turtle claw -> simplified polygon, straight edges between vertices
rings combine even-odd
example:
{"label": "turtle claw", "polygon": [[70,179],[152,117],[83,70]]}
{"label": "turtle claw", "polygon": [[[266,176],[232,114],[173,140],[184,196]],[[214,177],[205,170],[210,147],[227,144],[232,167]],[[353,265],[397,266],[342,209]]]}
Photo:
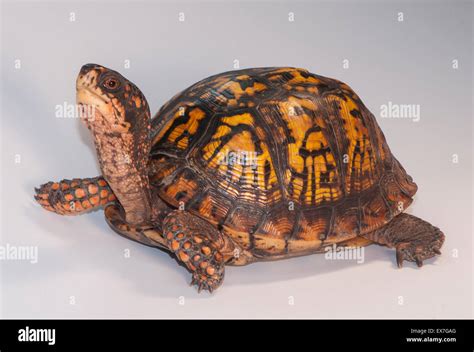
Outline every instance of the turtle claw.
{"label": "turtle claw", "polygon": [[193,277],[190,283],[190,286],[193,286],[198,285],[198,280],[194,277]]}
{"label": "turtle claw", "polygon": [[404,260],[410,261],[416,263],[418,267],[423,267],[423,261],[425,260],[441,254],[440,249],[444,241],[444,235],[441,231],[437,230],[436,232],[431,234],[415,240],[411,242],[405,242],[399,243],[396,249],[396,258],[398,267],[401,268]]}
{"label": "turtle claw", "polygon": [[203,283],[196,283],[197,291],[199,293],[201,293],[204,288],[204,287]]}
{"label": "turtle claw", "polygon": [[211,293],[220,286],[220,281],[218,281],[214,279],[209,277],[205,279],[201,277],[202,276],[197,273],[195,273],[191,282],[191,286],[196,286],[198,293],[200,293],[207,290],[210,294]]}
{"label": "turtle claw", "polygon": [[46,210],[60,214],[64,214],[64,210],[60,207],[57,200],[59,191],[57,187],[53,188],[53,182],[49,182],[44,184],[39,187],[34,188],[35,192],[34,199]]}
{"label": "turtle claw", "polygon": [[203,290],[204,286],[204,282],[203,281],[199,279],[199,275],[195,273],[192,278],[191,283],[190,281],[190,286],[196,286],[198,293],[199,293]]}
{"label": "turtle claw", "polygon": [[403,267],[403,259],[404,261],[403,253],[399,250],[397,248],[396,254],[396,258],[398,267],[401,268]]}

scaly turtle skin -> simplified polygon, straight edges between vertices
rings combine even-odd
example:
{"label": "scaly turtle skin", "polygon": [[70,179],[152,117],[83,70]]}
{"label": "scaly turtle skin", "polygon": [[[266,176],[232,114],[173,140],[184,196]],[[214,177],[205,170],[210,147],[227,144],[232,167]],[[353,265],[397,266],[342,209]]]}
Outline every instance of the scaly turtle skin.
{"label": "scaly turtle skin", "polygon": [[321,252],[328,246],[362,246],[375,243],[395,248],[399,267],[406,260],[422,265],[422,261],[439,253],[445,237],[439,229],[420,219],[402,212],[410,205],[417,186],[392,154],[375,119],[352,89],[344,83],[295,68],[257,68],[227,72],[202,80],[175,96],[151,119],[147,101],[138,88],[118,73],[98,65],[89,64],[82,67],[76,83],[78,104],[94,109],[94,114],[84,119],[94,138],[102,172],[100,177],[48,183],[38,188],[35,197],[44,208],[62,215],[74,215],[105,206],[106,220],[115,231],[133,240],[170,251],[193,273],[193,282],[199,289],[214,290],[222,283],[225,265],[243,265],[257,261],[279,259]]}

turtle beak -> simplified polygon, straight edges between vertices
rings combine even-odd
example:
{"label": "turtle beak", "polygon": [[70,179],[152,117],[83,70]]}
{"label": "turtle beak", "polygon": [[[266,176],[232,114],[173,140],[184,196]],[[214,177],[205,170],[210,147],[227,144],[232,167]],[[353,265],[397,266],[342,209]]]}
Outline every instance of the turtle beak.
{"label": "turtle beak", "polygon": [[85,64],[81,69],[77,77],[76,84],[76,90],[79,90],[85,88],[93,87],[97,84],[97,80],[99,75],[104,69],[104,67],[94,64]]}
{"label": "turtle beak", "polygon": [[104,67],[100,65],[92,63],[88,63],[88,64],[83,65],[80,70],[79,75],[84,75],[91,71],[92,70],[100,70],[100,71],[104,69]]}
{"label": "turtle beak", "polygon": [[100,74],[106,68],[95,64],[86,64],[81,69],[76,80],[76,102],[79,106],[81,111],[81,119],[89,128],[89,123],[94,120],[96,110],[105,112],[110,110],[109,104],[110,100],[105,97],[97,87],[97,82]]}

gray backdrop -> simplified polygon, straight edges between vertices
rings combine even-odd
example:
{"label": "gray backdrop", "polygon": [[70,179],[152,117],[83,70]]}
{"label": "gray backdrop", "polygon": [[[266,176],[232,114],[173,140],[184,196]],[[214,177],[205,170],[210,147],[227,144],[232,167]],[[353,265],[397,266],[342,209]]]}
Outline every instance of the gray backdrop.
{"label": "gray backdrop", "polygon": [[[370,2],[215,2],[171,3],[129,2],[43,2],[2,3],[1,174],[1,246],[38,246],[38,263],[22,260],[1,260],[1,316],[7,318],[116,318],[241,317],[372,318],[473,318],[472,205],[472,4],[452,1],[446,3]],[[167,254],[124,239],[107,228],[102,211],[79,217],[63,217],[43,211],[33,200],[33,187],[50,180],[99,175],[95,152],[87,132],[77,119],[56,118],[55,106],[75,102],[75,78],[82,63],[98,63],[120,71],[141,88],[154,112],[176,92],[209,75],[233,69],[234,60],[239,60],[241,68],[263,66],[296,66],[347,82],[377,117],[392,150],[420,187],[410,211],[440,227],[447,237],[442,256],[428,261],[421,270],[408,262],[402,270],[396,268],[394,251],[377,246],[366,247],[364,264],[347,261],[331,261],[317,255],[277,262],[227,268],[225,284],[213,295],[198,293],[187,285],[191,276]],[[380,118],[380,107],[390,101],[396,104],[420,104],[420,120]],[[178,21],[179,12],[184,12],[185,22]],[[124,60],[130,60],[130,68],[124,68]],[[289,12],[294,12],[294,22],[289,21]],[[458,60],[458,68],[453,67],[453,60]],[[403,11],[403,23],[397,20]],[[72,11],[76,21],[70,21]]]}

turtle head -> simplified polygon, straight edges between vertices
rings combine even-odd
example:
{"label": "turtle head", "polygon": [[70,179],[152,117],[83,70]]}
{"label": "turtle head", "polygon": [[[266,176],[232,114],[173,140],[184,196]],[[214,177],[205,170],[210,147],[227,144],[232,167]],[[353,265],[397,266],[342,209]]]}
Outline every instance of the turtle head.
{"label": "turtle head", "polygon": [[[94,64],[86,64],[81,69],[76,81],[77,103],[90,109],[83,109],[83,111],[88,113],[83,116],[88,128],[93,129],[102,127],[113,133],[115,132],[122,133],[128,131],[135,132],[141,127],[148,127],[150,122],[150,110],[146,99],[137,86],[117,72],[102,66]],[[97,117],[98,121],[94,121]]]}
{"label": "turtle head", "polygon": [[76,81],[77,104],[83,108],[81,116],[93,136],[103,176],[109,183],[124,210],[126,221],[132,224],[146,223],[151,217],[150,193],[147,168],[150,149],[150,110],[145,97],[134,84],[117,72],[96,64],[86,64],[81,68]]}

